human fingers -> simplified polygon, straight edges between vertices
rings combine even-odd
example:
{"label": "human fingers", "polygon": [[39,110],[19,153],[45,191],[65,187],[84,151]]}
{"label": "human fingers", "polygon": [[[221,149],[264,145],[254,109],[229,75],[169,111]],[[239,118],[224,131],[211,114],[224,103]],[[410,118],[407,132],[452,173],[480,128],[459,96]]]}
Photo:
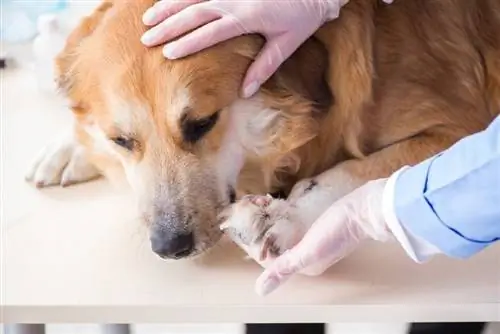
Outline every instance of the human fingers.
{"label": "human fingers", "polygon": [[167,58],[172,59],[180,58],[197,52],[234,37],[244,34],[245,31],[235,27],[233,21],[229,19],[223,18],[211,22],[197,29],[176,41],[167,44],[164,48],[163,53]]}
{"label": "human fingers", "polygon": [[197,4],[183,10],[171,16],[159,24],[147,31],[141,38],[142,43],[148,46],[153,46],[165,43],[178,37],[184,34],[219,18],[220,18],[220,14],[217,12],[212,10],[208,10],[204,4]]}
{"label": "human fingers", "polygon": [[321,216],[314,224],[302,240],[292,249],[276,259],[273,264],[264,271],[257,280],[256,285],[256,292],[261,295],[266,295],[273,291],[290,278],[294,274],[304,269],[314,268],[315,275],[319,274],[354,250],[359,243],[358,231],[354,231],[348,215],[348,211],[343,209],[342,203],[339,205],[334,205]]}
{"label": "human fingers", "polygon": [[148,26],[152,26],[156,25],[171,16],[192,5],[198,3],[202,2],[207,0],[164,0],[156,3],[145,12],[142,18],[144,24]]}
{"label": "human fingers", "polygon": [[268,40],[254,61],[250,66],[243,82],[243,89],[242,94],[244,98],[249,98],[255,94],[263,83],[267,81],[277,70],[282,63],[291,56],[293,52],[297,49],[304,40],[294,37],[289,34],[285,34]]}

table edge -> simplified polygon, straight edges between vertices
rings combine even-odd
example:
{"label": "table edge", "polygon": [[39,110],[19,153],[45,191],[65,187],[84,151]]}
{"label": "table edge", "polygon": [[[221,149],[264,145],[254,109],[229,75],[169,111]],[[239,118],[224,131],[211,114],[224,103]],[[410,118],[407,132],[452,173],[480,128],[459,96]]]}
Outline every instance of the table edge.
{"label": "table edge", "polygon": [[426,304],[418,305],[385,305],[381,304],[363,305],[342,305],[320,306],[299,305],[227,306],[81,306],[2,306],[0,310],[0,323],[60,323],[64,322],[121,323],[159,322],[166,323],[252,323],[293,322],[297,323],[320,322],[330,323],[335,322],[441,322],[445,321],[500,322],[500,302],[498,303],[452,304],[430,305]]}

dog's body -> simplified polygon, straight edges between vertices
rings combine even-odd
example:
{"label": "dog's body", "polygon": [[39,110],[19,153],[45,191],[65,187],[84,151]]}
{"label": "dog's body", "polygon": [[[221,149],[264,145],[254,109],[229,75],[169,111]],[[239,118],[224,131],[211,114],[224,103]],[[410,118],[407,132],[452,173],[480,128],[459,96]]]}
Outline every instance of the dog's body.
{"label": "dog's body", "polygon": [[239,196],[249,193],[260,194],[282,190],[288,192],[298,180],[315,176],[328,170],[329,181],[338,199],[369,180],[387,176],[402,166],[416,163],[446,148],[461,138],[485,128],[500,109],[500,2],[493,0],[401,0],[387,6],[376,0],[351,0],[344,8],[339,19],[325,25],[296,52],[262,88],[256,96],[248,100],[239,99],[238,93],[243,75],[264,41],[257,35],[247,35],[228,41],[189,57],[173,61],[163,59],[160,49],[147,49],[138,42],[146,28],[141,24],[141,15],[154,0],[106,1],[73,32],[57,62],[60,85],[72,102],[77,124],[72,135],[41,156],[28,176],[41,186],[61,183],[65,184],[89,180],[99,173],[111,176],[124,172],[139,200],[144,219],[151,227],[152,250],[164,257],[179,258],[201,253],[216,243],[221,234],[218,228],[217,214],[233,200],[235,188]]}

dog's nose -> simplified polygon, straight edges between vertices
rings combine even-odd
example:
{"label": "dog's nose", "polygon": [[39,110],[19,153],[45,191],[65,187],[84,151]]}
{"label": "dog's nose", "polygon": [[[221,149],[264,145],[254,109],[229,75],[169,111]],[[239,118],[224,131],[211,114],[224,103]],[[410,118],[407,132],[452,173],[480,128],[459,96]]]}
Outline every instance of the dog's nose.
{"label": "dog's nose", "polygon": [[158,230],[153,232],[150,238],[152,250],[162,258],[179,259],[189,256],[193,252],[194,248],[194,237],[193,233],[181,234],[173,234],[168,231]]}

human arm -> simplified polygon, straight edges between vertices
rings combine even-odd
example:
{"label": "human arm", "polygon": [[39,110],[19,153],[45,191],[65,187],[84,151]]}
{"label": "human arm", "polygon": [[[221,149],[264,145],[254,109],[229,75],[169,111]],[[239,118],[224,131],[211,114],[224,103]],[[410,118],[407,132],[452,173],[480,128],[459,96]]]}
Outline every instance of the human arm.
{"label": "human arm", "polygon": [[424,239],[435,246],[448,256],[462,258],[468,257],[480,251],[500,238],[500,115],[486,130],[465,138],[442,153],[400,173],[395,182],[393,190],[388,187],[386,197],[391,191],[394,195],[393,209],[401,225],[411,234]]}
{"label": "human arm", "polygon": [[277,259],[257,280],[256,289],[259,294],[267,294],[275,289],[292,275],[305,268],[321,263],[324,270],[351,252],[366,239],[384,241],[394,237],[414,260],[420,262],[437,253],[464,258],[471,255],[500,239],[500,115],[486,130],[463,139],[445,151],[412,167],[402,169],[389,178],[372,181],[354,191],[332,205],[313,225],[301,242]]}

